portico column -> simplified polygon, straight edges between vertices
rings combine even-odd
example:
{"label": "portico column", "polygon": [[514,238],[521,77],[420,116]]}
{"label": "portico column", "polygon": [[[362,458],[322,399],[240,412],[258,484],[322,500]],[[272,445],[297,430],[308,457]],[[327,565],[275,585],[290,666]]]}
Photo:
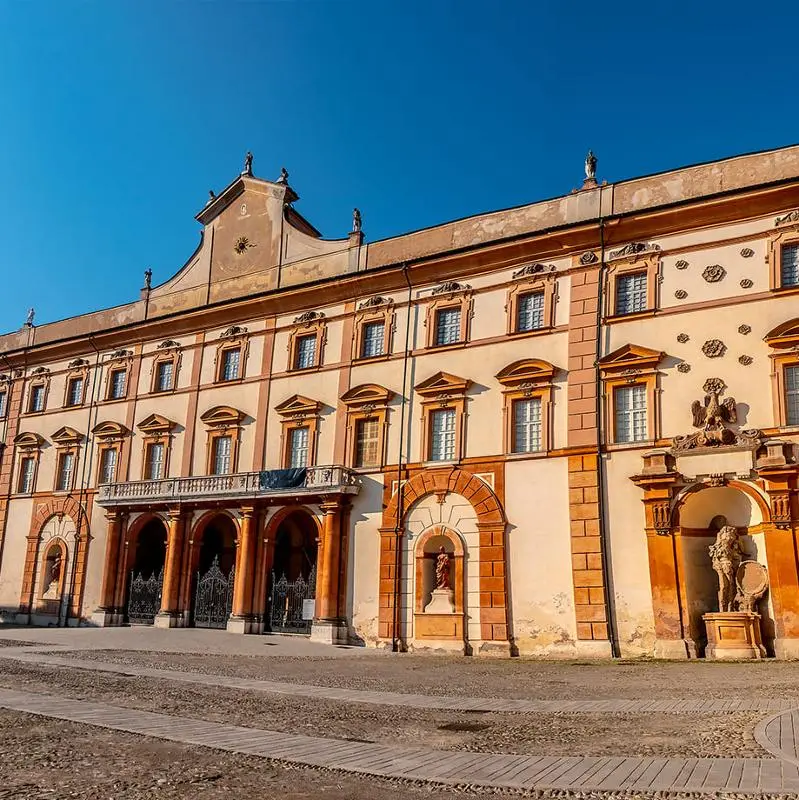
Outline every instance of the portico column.
{"label": "portico column", "polygon": [[180,510],[170,510],[168,516],[169,524],[161,604],[161,609],[154,619],[154,626],[163,628],[176,627],[180,625],[179,604],[180,571],[184,534],[183,516]]}
{"label": "portico column", "polygon": [[105,516],[108,524],[105,556],[99,608],[92,616],[93,623],[100,626],[105,626],[118,624],[118,615],[115,602],[118,567],[124,517],[123,513],[116,511],[108,511]]}
{"label": "portico column", "polygon": [[346,627],[337,615],[339,605],[338,601],[341,536],[342,506],[340,497],[319,504],[324,516],[320,560],[317,571],[315,619],[312,626],[311,639],[332,644],[346,639]]}
{"label": "portico column", "polygon": [[237,552],[232,612],[226,629],[241,633],[253,633],[252,598],[252,593],[254,570],[255,547],[256,539],[254,533],[254,508],[241,508],[240,534]]}

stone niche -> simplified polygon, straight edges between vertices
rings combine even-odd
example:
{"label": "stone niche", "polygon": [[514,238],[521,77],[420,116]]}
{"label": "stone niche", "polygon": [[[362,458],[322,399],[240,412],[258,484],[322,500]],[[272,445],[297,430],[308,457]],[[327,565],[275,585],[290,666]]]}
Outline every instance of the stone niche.
{"label": "stone niche", "polygon": [[415,549],[414,637],[414,649],[441,649],[463,652],[466,644],[464,597],[464,547],[460,534],[443,526],[435,526],[420,536]]}

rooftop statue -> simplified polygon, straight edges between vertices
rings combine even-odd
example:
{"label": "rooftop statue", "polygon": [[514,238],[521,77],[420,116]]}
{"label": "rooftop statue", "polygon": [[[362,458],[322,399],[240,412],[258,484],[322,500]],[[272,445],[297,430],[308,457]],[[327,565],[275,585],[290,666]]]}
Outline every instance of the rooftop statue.
{"label": "rooftop statue", "polygon": [[252,152],[248,151],[245,156],[244,165],[244,171],[241,173],[248,176],[253,176],[252,164],[253,162],[253,156]]}
{"label": "rooftop statue", "polygon": [[358,208],[354,208],[353,215],[352,232],[361,232],[362,226],[362,222],[361,213]]}
{"label": "rooftop statue", "polygon": [[587,180],[595,180],[597,163],[597,159],[591,150],[589,150],[585,160],[585,174]]}

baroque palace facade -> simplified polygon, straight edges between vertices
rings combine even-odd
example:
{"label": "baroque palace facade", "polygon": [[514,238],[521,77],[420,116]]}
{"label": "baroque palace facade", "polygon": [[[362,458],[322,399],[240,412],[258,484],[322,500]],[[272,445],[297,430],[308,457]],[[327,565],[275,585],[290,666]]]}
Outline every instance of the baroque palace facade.
{"label": "baroque palace facade", "polygon": [[707,550],[722,523],[737,527],[746,553],[768,568],[771,588],[760,604],[765,645],[777,657],[799,656],[799,581],[796,441],[799,436],[799,147],[790,147],[613,184],[597,184],[591,162],[582,189],[552,200],[481,215],[367,245],[357,211],[348,238],[326,241],[300,213],[285,170],[276,182],[253,177],[251,165],[199,213],[201,244],[175,276],[153,287],[148,273],[140,298],[131,304],[41,326],[32,323],[0,338],[0,620],[45,625],[149,623],[165,627],[203,625],[247,633],[303,632],[318,640],[404,649],[442,648],[476,654],[702,656],[706,642],[702,614],[716,609],[717,582]]}

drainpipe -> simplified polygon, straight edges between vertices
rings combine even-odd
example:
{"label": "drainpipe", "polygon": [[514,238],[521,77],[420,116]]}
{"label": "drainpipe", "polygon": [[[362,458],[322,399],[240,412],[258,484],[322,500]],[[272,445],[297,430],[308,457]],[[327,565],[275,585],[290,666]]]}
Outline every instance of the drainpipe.
{"label": "drainpipe", "polygon": [[610,545],[607,528],[605,495],[606,487],[606,479],[602,448],[603,436],[602,424],[603,418],[603,387],[601,377],[600,360],[602,356],[602,337],[603,301],[605,294],[603,289],[606,274],[605,223],[604,217],[599,218],[600,246],[600,264],[597,288],[597,307],[596,328],[597,356],[595,364],[595,394],[597,429],[596,455],[597,459],[597,486],[600,541],[602,545],[602,565],[605,606],[607,610],[608,636],[611,648],[611,655],[615,658],[620,657],[620,652],[616,620],[610,553]]}
{"label": "drainpipe", "polygon": [[[91,477],[91,463],[93,458],[94,440],[91,436],[93,411],[96,419],[99,408],[97,400],[97,390],[100,372],[99,366],[100,358],[100,352],[90,334],[88,339],[96,354],[89,409],[87,418],[85,459],[83,459],[80,478],[81,486],[78,497],[78,503],[80,511],[76,524],[75,541],[75,549],[72,558],[69,599],[66,605],[63,620],[63,627],[67,627],[70,616],[70,609],[74,599],[75,583],[77,572],[78,553],[82,522],[84,516],[88,517],[85,506],[86,499],[88,492],[88,483]],[[88,538],[91,526],[87,526],[86,534],[87,538],[84,557],[88,560]],[[77,616],[80,621],[80,611]]]}
{"label": "drainpipe", "polygon": [[400,652],[400,638],[399,633],[402,616],[401,609],[401,590],[402,550],[400,546],[400,531],[403,524],[404,510],[403,506],[402,475],[403,452],[407,395],[408,364],[410,353],[410,336],[412,317],[412,285],[409,277],[407,261],[403,266],[403,274],[408,288],[407,305],[407,315],[405,345],[403,360],[403,376],[397,468],[397,481],[398,503],[395,531],[395,572],[394,595],[394,616],[392,652]]}

